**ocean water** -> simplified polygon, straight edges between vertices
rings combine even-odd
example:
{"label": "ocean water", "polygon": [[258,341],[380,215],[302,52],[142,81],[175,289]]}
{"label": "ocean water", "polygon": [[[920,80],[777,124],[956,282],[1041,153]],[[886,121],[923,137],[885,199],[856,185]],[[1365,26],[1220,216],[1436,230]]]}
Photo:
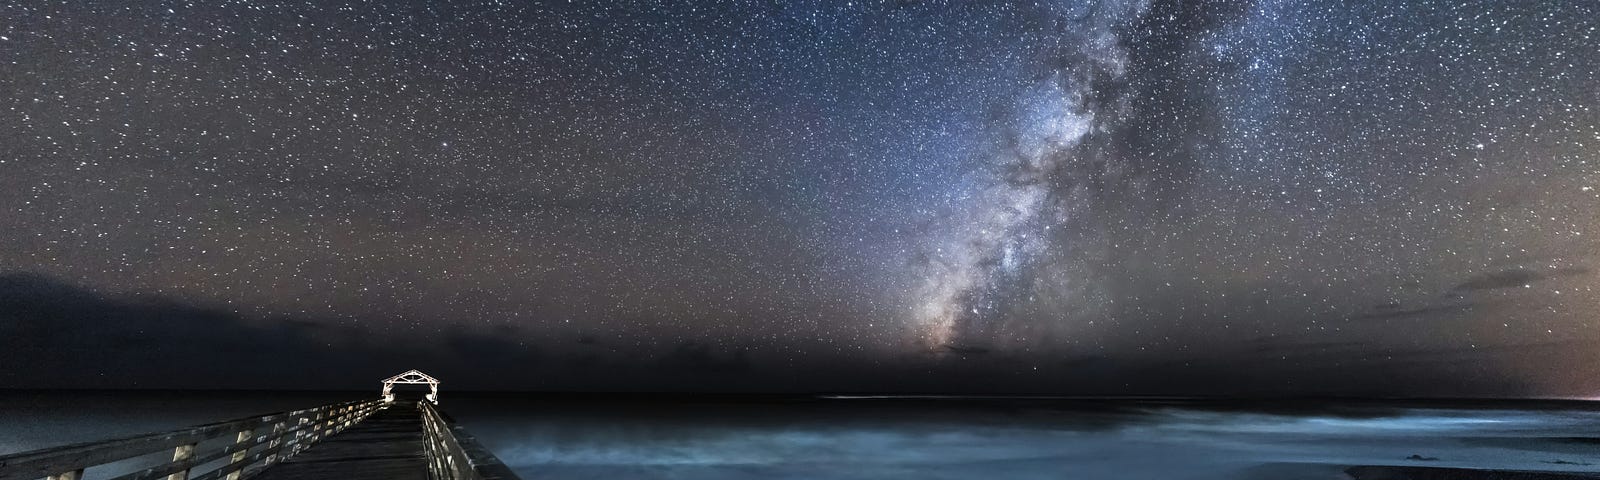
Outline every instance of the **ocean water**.
{"label": "ocean water", "polygon": [[[1439,404],[1329,403],[979,399],[864,399],[693,397],[532,397],[512,395],[446,395],[442,406],[502,460],[528,479],[638,478],[643,479],[1093,478],[1098,479],[1341,479],[1414,478],[1406,472],[1483,470],[1483,476],[1429,478],[1511,478],[1491,471],[1547,472],[1545,476],[1517,478],[1584,478],[1600,470],[1600,409],[1583,403],[1511,403]],[[151,431],[356,398],[355,393],[116,393],[0,392],[0,454]]]}

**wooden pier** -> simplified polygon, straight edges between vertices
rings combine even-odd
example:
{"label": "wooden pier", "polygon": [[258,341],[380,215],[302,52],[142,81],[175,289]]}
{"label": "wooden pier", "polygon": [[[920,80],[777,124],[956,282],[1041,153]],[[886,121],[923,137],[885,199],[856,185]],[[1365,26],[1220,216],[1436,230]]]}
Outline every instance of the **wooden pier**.
{"label": "wooden pier", "polygon": [[[438,382],[414,370],[386,380],[382,399],[350,402],[197,426],[174,431],[0,456],[0,480],[81,480],[87,478],[119,480],[309,480],[334,479],[455,480],[518,480],[515,474],[436,407]],[[389,388],[396,383],[429,383],[434,389],[424,400],[413,402],[396,401]]]}

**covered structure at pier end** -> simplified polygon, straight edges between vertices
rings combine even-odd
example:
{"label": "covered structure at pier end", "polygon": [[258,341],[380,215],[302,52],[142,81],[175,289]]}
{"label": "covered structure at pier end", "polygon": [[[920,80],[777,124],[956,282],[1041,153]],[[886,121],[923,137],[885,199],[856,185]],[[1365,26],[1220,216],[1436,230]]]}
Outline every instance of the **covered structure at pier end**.
{"label": "covered structure at pier end", "polygon": [[436,379],[415,369],[412,369],[384,380],[382,390],[382,397],[385,402],[394,402],[393,386],[397,384],[425,384],[430,386],[430,393],[425,397],[428,401],[434,404],[438,404],[438,386],[440,382]]}

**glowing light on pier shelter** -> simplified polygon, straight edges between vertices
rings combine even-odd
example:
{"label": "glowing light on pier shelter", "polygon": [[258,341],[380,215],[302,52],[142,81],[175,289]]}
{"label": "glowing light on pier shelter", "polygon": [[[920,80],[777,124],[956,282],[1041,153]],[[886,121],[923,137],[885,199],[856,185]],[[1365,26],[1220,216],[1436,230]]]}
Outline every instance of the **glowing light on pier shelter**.
{"label": "glowing light on pier shelter", "polygon": [[438,404],[438,386],[440,382],[436,379],[415,369],[413,369],[391,377],[383,381],[382,397],[385,402],[393,402],[394,398],[392,391],[394,384],[426,384],[430,386],[431,391],[425,398],[433,404]]}

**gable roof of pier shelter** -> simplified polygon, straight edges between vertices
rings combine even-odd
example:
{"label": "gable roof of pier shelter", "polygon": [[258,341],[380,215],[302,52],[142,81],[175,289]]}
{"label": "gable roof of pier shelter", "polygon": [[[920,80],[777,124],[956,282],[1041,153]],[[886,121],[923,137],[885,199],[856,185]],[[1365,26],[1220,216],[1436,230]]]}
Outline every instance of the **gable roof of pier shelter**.
{"label": "gable roof of pier shelter", "polygon": [[416,369],[413,369],[384,380],[383,383],[388,384],[423,384],[436,385],[440,383],[438,380]]}
{"label": "gable roof of pier shelter", "polygon": [[382,396],[385,402],[391,402],[395,399],[392,393],[392,389],[395,384],[425,384],[430,386],[430,393],[425,397],[434,404],[438,404],[438,386],[440,382],[436,379],[415,369],[413,369],[391,377],[383,381]]}

